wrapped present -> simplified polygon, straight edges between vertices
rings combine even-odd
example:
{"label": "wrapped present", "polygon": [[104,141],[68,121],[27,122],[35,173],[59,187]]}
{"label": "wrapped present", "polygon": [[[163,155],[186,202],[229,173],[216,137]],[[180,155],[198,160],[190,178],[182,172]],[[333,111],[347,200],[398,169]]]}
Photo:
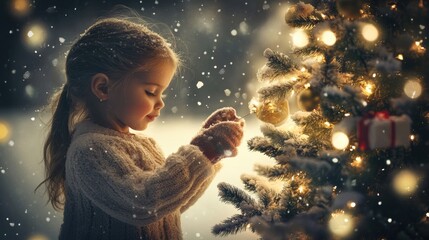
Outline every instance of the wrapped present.
{"label": "wrapped present", "polygon": [[411,119],[407,115],[395,116],[389,116],[389,114],[386,110],[381,112],[373,113],[363,117],[358,121],[358,137],[359,147],[361,150],[365,150],[378,148],[397,147],[401,146],[408,147],[410,143]]}

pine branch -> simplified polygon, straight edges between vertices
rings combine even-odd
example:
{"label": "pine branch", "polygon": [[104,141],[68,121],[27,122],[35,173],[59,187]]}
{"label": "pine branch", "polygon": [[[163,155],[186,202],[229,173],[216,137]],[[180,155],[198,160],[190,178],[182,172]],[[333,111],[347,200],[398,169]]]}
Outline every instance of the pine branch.
{"label": "pine branch", "polygon": [[347,113],[354,115],[360,115],[364,107],[364,102],[359,91],[349,86],[345,86],[342,90],[334,86],[328,86],[322,89],[321,109],[323,116],[327,118],[330,122],[337,122],[344,118],[344,115]]}
{"label": "pine branch", "polygon": [[225,220],[221,223],[216,225],[212,228],[212,233],[215,235],[225,236],[238,233],[240,231],[244,231],[247,226],[249,219],[255,215],[249,215],[237,214]]}
{"label": "pine branch", "polygon": [[300,139],[300,135],[294,133],[290,131],[286,131],[276,128],[274,125],[270,124],[265,124],[261,126],[261,131],[264,135],[264,136],[269,138],[271,140],[272,144],[277,144],[278,146],[282,146],[286,143],[284,142],[292,139],[297,141]]}
{"label": "pine branch", "polygon": [[294,18],[286,19],[286,23],[291,27],[308,29],[314,28],[317,24],[322,22],[325,21],[322,16],[322,15],[316,12],[315,13],[311,15],[306,17],[302,16],[297,16]]}
{"label": "pine branch", "polygon": [[227,202],[232,204],[238,209],[243,210],[242,208],[243,203],[244,203],[249,206],[256,206],[256,202],[252,197],[242,190],[238,188],[227,183],[222,182],[224,183],[219,183],[217,186],[219,190],[219,195],[221,199],[223,202]]}
{"label": "pine branch", "polygon": [[315,57],[319,55],[322,55],[326,50],[323,49],[318,46],[314,45],[310,45],[308,46],[303,48],[297,49],[294,50],[293,53],[294,54],[301,57]]}
{"label": "pine branch", "polygon": [[259,98],[262,100],[271,99],[284,99],[290,94],[293,89],[293,88],[296,83],[296,81],[290,80],[289,81],[283,82],[265,87],[260,88],[257,92],[259,94]]}
{"label": "pine branch", "polygon": [[250,151],[258,151],[270,157],[275,157],[284,154],[288,154],[283,149],[276,147],[274,147],[270,140],[268,138],[264,137],[255,137],[247,141],[247,143]]}
{"label": "pine branch", "polygon": [[283,165],[268,166],[257,164],[256,164],[254,168],[255,172],[257,172],[259,175],[264,176],[270,179],[270,180],[279,179],[285,179],[289,173],[290,171],[288,167]]}
{"label": "pine branch", "polygon": [[269,48],[266,48],[263,54],[268,60],[268,66],[271,68],[276,69],[280,71],[287,72],[291,72],[292,70],[296,70],[296,67],[292,60],[286,55],[282,53],[275,51],[274,51]]}

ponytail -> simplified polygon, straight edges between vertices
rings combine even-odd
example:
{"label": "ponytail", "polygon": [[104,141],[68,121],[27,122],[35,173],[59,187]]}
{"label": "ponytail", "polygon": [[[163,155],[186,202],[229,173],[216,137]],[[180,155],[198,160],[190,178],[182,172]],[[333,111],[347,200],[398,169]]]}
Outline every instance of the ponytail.
{"label": "ponytail", "polygon": [[71,139],[69,128],[70,109],[71,105],[69,96],[69,85],[65,84],[62,89],[53,96],[52,106],[55,110],[50,123],[50,128],[44,145],[43,154],[45,169],[45,179],[36,187],[35,191],[43,184],[45,184],[48,192],[48,199],[47,203],[51,203],[55,210],[62,209],[64,205],[65,179],[65,167],[66,155]]}

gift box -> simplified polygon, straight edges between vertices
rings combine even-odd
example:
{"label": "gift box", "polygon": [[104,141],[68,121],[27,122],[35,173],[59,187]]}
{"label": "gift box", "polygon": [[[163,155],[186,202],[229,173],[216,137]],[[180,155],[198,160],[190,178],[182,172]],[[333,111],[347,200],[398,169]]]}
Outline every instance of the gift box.
{"label": "gift box", "polygon": [[359,148],[362,150],[392,147],[397,147],[401,146],[408,147],[410,143],[411,119],[407,115],[395,116],[389,116],[388,112],[379,112],[362,117],[358,122],[358,136]]}

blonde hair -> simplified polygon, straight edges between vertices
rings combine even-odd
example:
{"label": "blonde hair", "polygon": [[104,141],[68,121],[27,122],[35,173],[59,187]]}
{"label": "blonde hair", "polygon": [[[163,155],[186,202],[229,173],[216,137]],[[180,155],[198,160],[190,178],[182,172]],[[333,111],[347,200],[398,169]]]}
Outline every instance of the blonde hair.
{"label": "blonde hair", "polygon": [[89,115],[89,105],[94,97],[90,89],[91,77],[98,73],[104,73],[114,82],[120,84],[136,71],[144,69],[149,70],[154,63],[167,60],[172,61],[176,67],[180,65],[180,59],[164,38],[151,30],[143,24],[120,18],[105,18],[98,21],[88,28],[72,46],[67,56],[66,63],[66,74],[67,80],[63,87],[54,94],[50,104],[53,111],[53,115],[50,122],[48,135],[44,145],[43,156],[45,167],[45,179],[36,187],[35,191],[44,183],[48,193],[49,201],[56,210],[63,208],[65,201],[65,171],[66,153],[71,141],[71,133],[76,123]]}

